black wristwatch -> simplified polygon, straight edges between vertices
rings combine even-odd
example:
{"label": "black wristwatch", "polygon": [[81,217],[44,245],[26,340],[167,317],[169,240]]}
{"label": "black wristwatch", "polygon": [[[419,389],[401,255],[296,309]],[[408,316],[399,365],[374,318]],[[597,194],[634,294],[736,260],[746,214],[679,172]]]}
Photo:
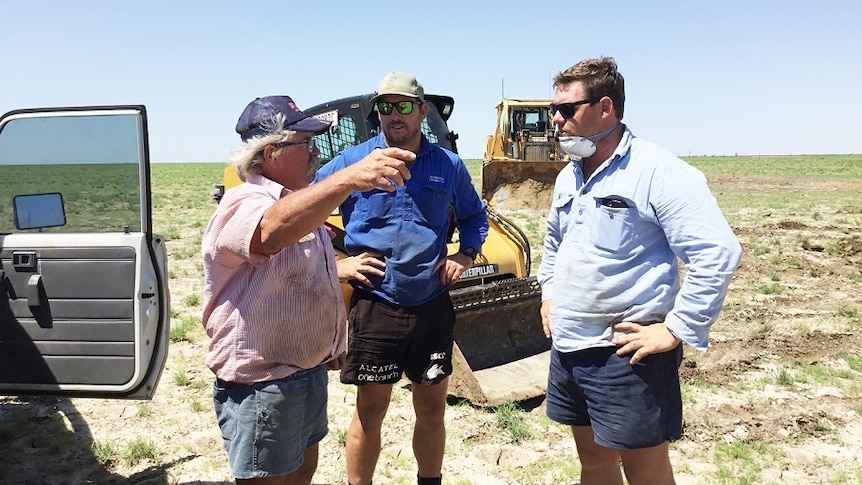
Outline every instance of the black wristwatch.
{"label": "black wristwatch", "polygon": [[460,252],[461,253],[471,258],[471,260],[475,262],[476,258],[479,254],[477,250],[474,248],[467,246],[463,246],[465,247],[461,247]]}

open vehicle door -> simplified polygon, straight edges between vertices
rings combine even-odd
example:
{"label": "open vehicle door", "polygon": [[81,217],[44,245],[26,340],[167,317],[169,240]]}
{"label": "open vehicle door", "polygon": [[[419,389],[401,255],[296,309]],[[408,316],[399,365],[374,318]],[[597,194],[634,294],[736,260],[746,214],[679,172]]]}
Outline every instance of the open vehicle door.
{"label": "open vehicle door", "polygon": [[12,111],[0,118],[0,395],[46,394],[83,397],[151,399],[166,361],[170,327],[169,292],[167,282],[167,254],[163,237],[153,234],[146,107],[142,106],[105,106]]}

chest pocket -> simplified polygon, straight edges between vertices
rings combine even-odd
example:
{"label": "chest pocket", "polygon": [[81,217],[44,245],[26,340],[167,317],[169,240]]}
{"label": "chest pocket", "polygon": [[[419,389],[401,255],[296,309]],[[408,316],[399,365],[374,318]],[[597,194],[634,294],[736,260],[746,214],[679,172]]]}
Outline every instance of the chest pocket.
{"label": "chest pocket", "polygon": [[412,216],[415,222],[434,228],[445,228],[448,223],[449,207],[452,201],[451,193],[447,188],[439,185],[419,185],[415,191],[411,191],[411,197],[413,205]]}
{"label": "chest pocket", "polygon": [[635,238],[635,227],[638,216],[638,210],[632,200],[623,197],[612,195],[593,197],[594,206],[588,208],[589,214],[591,242],[596,248],[610,252],[616,252],[627,248]]}
{"label": "chest pocket", "polygon": [[364,231],[385,226],[393,216],[397,199],[395,193],[391,193],[380,189],[376,189],[371,191],[361,193],[355,204],[354,209],[355,215],[351,219],[357,223],[357,229]]}

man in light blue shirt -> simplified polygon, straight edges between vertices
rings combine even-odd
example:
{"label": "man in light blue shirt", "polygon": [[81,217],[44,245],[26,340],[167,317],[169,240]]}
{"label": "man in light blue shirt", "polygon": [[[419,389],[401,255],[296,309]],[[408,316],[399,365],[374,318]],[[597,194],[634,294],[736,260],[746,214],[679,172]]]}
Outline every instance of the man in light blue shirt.
{"label": "man in light blue shirt", "polygon": [[[619,462],[630,484],[674,484],[668,444],[682,435],[682,409],[678,370],[682,356],[682,341],[700,350],[707,348],[709,329],[718,317],[731,279],[741,259],[741,247],[699,171],[660,147],[636,137],[622,121],[625,97],[624,82],[613,58],[585,59],[554,78],[553,121],[560,131],[561,148],[574,160],[558,174],[547,226],[543,258],[538,273],[543,295],[542,316],[544,331],[553,340],[546,409],[550,418],[571,426],[582,465],[581,483],[623,483]],[[679,259],[685,264],[685,278],[680,282]]]}

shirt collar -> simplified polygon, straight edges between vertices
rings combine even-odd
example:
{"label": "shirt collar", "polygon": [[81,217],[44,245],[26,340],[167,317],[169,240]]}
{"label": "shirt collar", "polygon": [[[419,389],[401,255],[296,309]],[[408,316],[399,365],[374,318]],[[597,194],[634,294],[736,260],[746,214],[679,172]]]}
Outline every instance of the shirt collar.
{"label": "shirt collar", "polygon": [[292,192],[292,191],[284,187],[280,184],[259,174],[246,176],[246,182],[252,184],[262,187],[276,199],[280,198]]}
{"label": "shirt collar", "polygon": [[[623,123],[624,131],[618,144],[611,156],[602,163],[596,170],[593,175],[594,176],[607,168],[616,162],[630,155],[631,143],[635,137],[626,124]],[[575,160],[575,164],[581,171],[583,168],[583,159]]]}
{"label": "shirt collar", "polygon": [[613,161],[622,158],[628,155],[631,148],[632,141],[635,137],[627,125],[623,125],[624,129],[621,139],[612,155],[609,160]]}

